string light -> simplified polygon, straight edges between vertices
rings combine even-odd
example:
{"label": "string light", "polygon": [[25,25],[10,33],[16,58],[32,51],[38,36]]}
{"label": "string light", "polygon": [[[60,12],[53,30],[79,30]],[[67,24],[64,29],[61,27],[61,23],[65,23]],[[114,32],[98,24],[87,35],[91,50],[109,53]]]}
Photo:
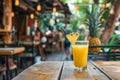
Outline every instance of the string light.
{"label": "string light", "polygon": [[54,20],[51,18],[50,18],[49,22],[52,26],[54,24]]}
{"label": "string light", "polygon": [[37,5],[37,11],[41,11],[41,5]]}
{"label": "string light", "polygon": [[32,12],[30,15],[31,20],[32,19],[34,18],[34,14]]}
{"label": "string light", "polygon": [[56,12],[57,11],[56,7],[53,7],[53,12]]}
{"label": "string light", "polygon": [[101,6],[103,9],[106,8],[106,4],[102,4]]}
{"label": "string light", "polygon": [[101,4],[101,6],[103,9],[107,8],[112,4],[108,3],[103,3],[105,4]]}
{"label": "string light", "polygon": [[110,3],[106,3],[106,8],[110,7],[111,3],[109,2]]}
{"label": "string light", "polygon": [[15,5],[18,6],[19,6],[19,0],[15,0]]}
{"label": "string light", "polygon": [[56,22],[60,22],[60,19],[56,19]]}
{"label": "string light", "polygon": [[14,17],[14,12],[11,12],[11,16]]}
{"label": "string light", "polygon": [[38,25],[38,20],[35,20],[34,25],[36,28]]}
{"label": "string light", "polygon": [[35,23],[33,24],[37,25],[38,24],[38,20],[35,20]]}
{"label": "string light", "polygon": [[58,16],[59,15],[57,11],[55,14],[55,16]]}

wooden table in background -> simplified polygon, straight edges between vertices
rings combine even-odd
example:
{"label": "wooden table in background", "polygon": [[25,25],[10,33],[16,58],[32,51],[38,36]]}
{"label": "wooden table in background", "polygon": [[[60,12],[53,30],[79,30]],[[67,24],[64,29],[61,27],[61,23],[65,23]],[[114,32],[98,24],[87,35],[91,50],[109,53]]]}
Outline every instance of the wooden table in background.
{"label": "wooden table in background", "polygon": [[[32,64],[36,63],[35,62],[35,59],[36,55],[37,55],[35,51],[35,50],[37,46],[39,50],[40,42],[41,41],[33,41],[35,40],[31,41],[33,40],[27,40],[29,41],[25,40],[24,41],[20,41],[19,43],[20,45],[25,47],[25,46],[29,47],[28,46],[32,48],[32,51],[31,52],[27,52],[27,54],[22,54],[21,56],[25,57],[26,56],[27,56],[31,57],[32,55]],[[43,54],[41,53],[40,53],[41,55]],[[27,48],[26,49],[27,51]]]}
{"label": "wooden table in background", "polygon": [[9,80],[9,65],[8,60],[9,56],[15,55],[20,53],[24,51],[26,49],[22,47],[17,47],[19,48],[0,48],[0,56],[5,56],[6,60],[6,64],[7,68],[6,72],[7,80]]}
{"label": "wooden table in background", "polygon": [[93,62],[93,61],[88,62],[88,66],[86,71],[78,71],[74,66],[73,61],[43,61],[39,63],[37,63],[31,66],[19,74],[19,75],[12,79],[13,80],[120,80],[119,73],[120,75],[120,62],[110,61],[112,62],[106,61],[107,62],[101,61],[97,61]]}
{"label": "wooden table in background", "polygon": [[22,47],[17,47],[19,48],[0,48],[0,55],[9,55],[7,56],[17,54],[22,52],[26,49]]}

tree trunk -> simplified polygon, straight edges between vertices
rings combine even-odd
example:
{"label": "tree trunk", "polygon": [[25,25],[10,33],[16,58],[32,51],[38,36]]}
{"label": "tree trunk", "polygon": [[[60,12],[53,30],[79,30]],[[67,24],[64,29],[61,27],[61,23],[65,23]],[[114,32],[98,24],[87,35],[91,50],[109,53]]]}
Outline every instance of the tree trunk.
{"label": "tree trunk", "polygon": [[116,26],[115,27],[115,22],[116,22],[120,13],[120,0],[115,0],[114,5],[113,3],[113,7],[112,10],[113,8],[113,13],[111,13],[108,19],[108,21],[104,28],[104,29],[101,35],[101,40],[104,42],[108,42],[108,41],[112,35],[113,32]]}

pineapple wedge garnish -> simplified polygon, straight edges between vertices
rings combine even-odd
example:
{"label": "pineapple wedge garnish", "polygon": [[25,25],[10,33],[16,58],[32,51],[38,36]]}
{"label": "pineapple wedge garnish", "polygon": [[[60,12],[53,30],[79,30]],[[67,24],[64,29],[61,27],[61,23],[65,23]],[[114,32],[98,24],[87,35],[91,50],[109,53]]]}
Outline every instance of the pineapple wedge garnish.
{"label": "pineapple wedge garnish", "polygon": [[77,32],[75,33],[71,33],[66,35],[67,39],[69,40],[71,44],[75,44],[75,43],[77,40],[79,36],[79,33]]}

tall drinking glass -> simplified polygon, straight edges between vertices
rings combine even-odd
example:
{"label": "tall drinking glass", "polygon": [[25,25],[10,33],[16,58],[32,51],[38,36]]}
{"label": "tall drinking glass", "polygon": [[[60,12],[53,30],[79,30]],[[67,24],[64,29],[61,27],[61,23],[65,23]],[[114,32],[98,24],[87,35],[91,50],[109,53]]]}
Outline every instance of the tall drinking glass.
{"label": "tall drinking glass", "polygon": [[88,53],[88,48],[89,42],[87,41],[76,41],[75,44],[72,44],[72,47],[73,59],[75,67],[77,67],[81,70],[87,69],[87,65]]}

